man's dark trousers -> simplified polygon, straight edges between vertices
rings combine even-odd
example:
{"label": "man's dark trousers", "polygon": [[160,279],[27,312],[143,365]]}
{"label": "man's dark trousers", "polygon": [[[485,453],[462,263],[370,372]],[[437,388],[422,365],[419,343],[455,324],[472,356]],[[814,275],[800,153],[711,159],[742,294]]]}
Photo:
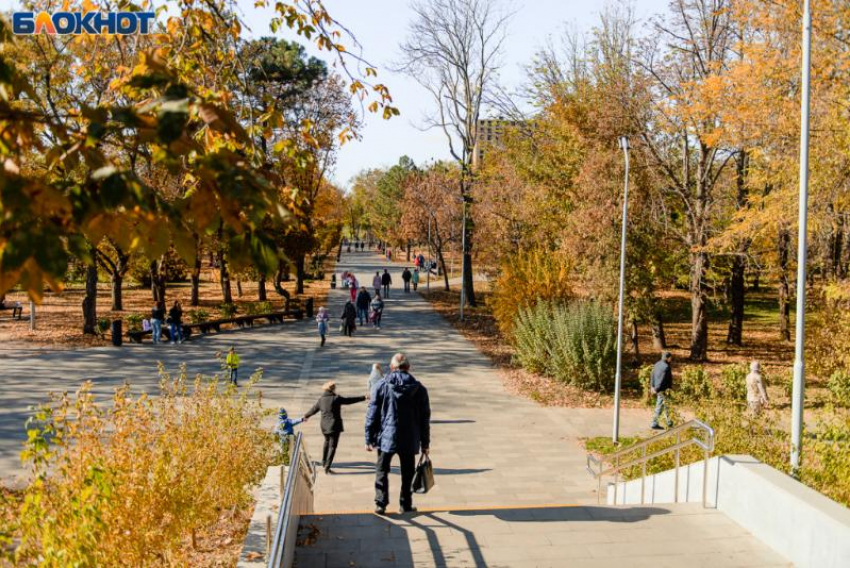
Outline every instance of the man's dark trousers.
{"label": "man's dark trousers", "polygon": [[322,461],[324,469],[327,470],[331,468],[339,440],[340,434],[339,432],[331,434],[324,434],[323,459]]}
{"label": "man's dark trousers", "polygon": [[[375,487],[376,491],[375,500],[377,506],[386,507],[389,503],[389,475],[392,459],[396,452],[381,452],[379,449],[377,458]],[[401,472],[401,482],[400,505],[402,509],[410,508],[412,504],[412,484],[415,471],[415,454],[409,453],[398,453]]]}
{"label": "man's dark trousers", "polygon": [[385,284],[384,286],[383,284],[384,294],[384,298],[388,298],[389,296],[390,285],[389,284]]}

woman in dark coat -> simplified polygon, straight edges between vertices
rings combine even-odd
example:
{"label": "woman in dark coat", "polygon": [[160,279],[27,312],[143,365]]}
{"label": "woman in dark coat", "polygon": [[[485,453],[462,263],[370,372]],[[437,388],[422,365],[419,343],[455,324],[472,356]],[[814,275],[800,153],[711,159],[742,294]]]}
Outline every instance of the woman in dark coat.
{"label": "woman in dark coat", "polygon": [[354,331],[356,328],[356,318],[357,316],[355,306],[351,301],[347,301],[344,308],[341,318],[343,322],[343,333],[348,336],[352,336]]}
{"label": "woman in dark coat", "polygon": [[323,385],[323,393],[313,407],[304,415],[305,420],[321,411],[321,419],[320,426],[324,436],[323,457],[323,467],[326,474],[334,474],[331,469],[340,435],[344,430],[341,414],[341,406],[366,401],[366,396],[344,397],[336,394],[336,384],[331,381]]}

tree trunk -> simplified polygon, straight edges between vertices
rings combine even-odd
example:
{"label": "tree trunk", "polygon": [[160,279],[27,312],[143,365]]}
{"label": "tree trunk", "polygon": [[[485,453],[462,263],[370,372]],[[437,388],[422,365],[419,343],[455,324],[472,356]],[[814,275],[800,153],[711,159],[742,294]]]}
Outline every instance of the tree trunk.
{"label": "tree trunk", "polygon": [[224,304],[232,304],[233,302],[230,278],[229,277],[229,273],[226,256],[222,250],[219,250],[218,255],[218,261],[220,269],[220,283],[222,294]]}
{"label": "tree trunk", "polygon": [[830,203],[829,211],[832,215],[832,222],[830,231],[829,246],[829,268],[830,276],[834,279],[839,279],[844,277],[842,266],[844,229],[843,217],[832,214],[833,212],[833,207]]}
{"label": "tree trunk", "polygon": [[410,263],[411,261],[411,243],[410,239],[408,239],[406,245],[406,262]]}
{"label": "tree trunk", "polygon": [[267,301],[266,279],[266,275],[261,275],[258,281],[258,301],[263,302]]}
{"label": "tree trunk", "polygon": [[731,313],[727,338],[727,343],[742,346],[742,335],[745,305],[745,275],[746,261],[744,255],[740,254],[734,257],[729,285],[729,291],[731,307]]}
{"label": "tree trunk", "polygon": [[462,231],[463,237],[463,249],[462,253],[463,260],[462,283],[464,291],[466,303],[473,308],[476,304],[473,275],[472,256],[471,252],[473,248],[472,242],[473,228],[472,220],[468,210],[472,199],[469,190],[471,172],[464,168],[461,177],[461,195],[463,202],[464,213]]}
{"label": "tree trunk", "polygon": [[162,257],[158,260],[152,262],[149,269],[150,273],[152,294],[154,302],[166,303],[166,282],[164,262],[164,257]]}
{"label": "tree trunk", "polygon": [[637,319],[631,319],[630,334],[630,339],[634,355],[634,359],[635,363],[639,362],[640,357],[639,336],[639,332],[638,323]]}
{"label": "tree trunk", "polygon": [[691,294],[692,322],[692,332],[690,348],[690,359],[697,362],[701,362],[707,360],[708,331],[707,299],[704,284],[708,261],[707,254],[703,252],[696,252],[691,254],[692,267],[690,288]]}
{"label": "tree trunk", "polygon": [[663,320],[661,312],[656,310],[653,315],[653,319],[651,323],[651,327],[653,342],[653,348],[657,350],[662,350],[667,348],[666,340],[666,333],[665,335]]}
{"label": "tree trunk", "polygon": [[757,268],[753,271],[752,286],[752,290],[757,292],[760,291],[760,280],[761,270]]}
{"label": "tree trunk", "polygon": [[84,319],[83,334],[95,335],[97,332],[97,293],[98,273],[94,250],[92,250],[92,261],[86,268],[86,275],[85,296],[82,305]]}
{"label": "tree trunk", "polygon": [[[442,272],[444,279],[445,292],[450,290],[448,272],[446,266],[445,259],[443,254],[442,245],[438,246],[435,246],[439,264],[442,268]],[[428,267],[429,272],[431,267]]]}
{"label": "tree trunk", "polygon": [[196,254],[196,259],[191,274],[191,294],[190,305],[194,307],[199,306],[199,294],[200,278],[202,263],[200,254]]}
{"label": "tree trunk", "polygon": [[305,254],[299,254],[296,259],[295,266],[296,264],[296,294],[304,294],[305,267]]}
{"label": "tree trunk", "polygon": [[243,297],[243,293],[242,289],[241,280],[240,278],[237,278],[236,283],[237,295],[238,299]]}
{"label": "tree trunk", "polygon": [[122,291],[123,279],[123,275],[119,273],[114,273],[111,278],[111,289],[112,311],[123,311]]}
{"label": "tree trunk", "polygon": [[779,266],[780,270],[778,287],[779,299],[780,325],[780,338],[785,341],[790,341],[790,286],[788,266],[790,243],[790,234],[785,227],[779,230],[778,241]]}

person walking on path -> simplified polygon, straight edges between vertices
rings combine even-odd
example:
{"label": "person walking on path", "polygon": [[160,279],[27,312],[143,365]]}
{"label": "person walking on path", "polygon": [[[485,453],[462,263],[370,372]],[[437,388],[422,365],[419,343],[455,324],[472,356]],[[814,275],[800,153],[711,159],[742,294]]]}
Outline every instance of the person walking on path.
{"label": "person walking on path", "polygon": [[760,415],[764,407],[768,405],[769,401],[763,380],[760,371],[760,365],[758,361],[752,361],[750,365],[750,373],[746,376],[747,398],[748,410],[754,416]]}
{"label": "person walking on path", "polygon": [[384,297],[389,299],[389,290],[392,283],[392,279],[390,274],[389,274],[387,269],[384,269],[384,273],[381,277],[382,286],[383,286]]}
{"label": "person walking on path", "polygon": [[324,346],[326,342],[326,337],[328,332],[328,328],[330,317],[325,307],[320,307],[316,316],[316,320],[318,325],[318,330],[321,340],[320,346]]}
{"label": "person walking on path", "polygon": [[231,346],[226,357],[225,364],[230,373],[229,381],[235,386],[238,386],[238,369],[240,362],[240,357],[236,352],[235,347]]}
{"label": "person walking on path", "polygon": [[364,326],[364,320],[367,324],[369,320],[369,310],[372,298],[365,287],[360,288],[356,298],[356,306],[358,322],[360,326]]}
{"label": "person walking on path", "polygon": [[378,383],[382,380],[384,375],[383,370],[380,364],[376,363],[372,365],[372,367],[370,375],[367,381],[367,398],[370,399],[372,398],[372,394],[374,390]]}
{"label": "person walking on path", "polygon": [[412,277],[412,273],[406,266],[402,273],[402,277],[404,288],[404,293],[410,293],[410,282]]}
{"label": "person walking on path", "polygon": [[349,289],[351,301],[355,303],[356,296],[358,292],[359,283],[353,274],[350,274],[350,287]]}
{"label": "person walking on path", "polygon": [[663,430],[658,421],[663,410],[668,428],[673,425],[665,393],[667,390],[671,389],[673,380],[671,367],[672,355],[669,351],[663,351],[661,358],[654,366],[651,375],[651,393],[656,396],[656,404],[652,422],[651,428],[657,430]]}
{"label": "person walking on path", "polygon": [[168,320],[170,327],[171,343],[183,343],[182,330],[182,308],[179,301],[175,301],[168,314]]}
{"label": "person walking on path", "polygon": [[356,311],[352,301],[347,301],[341,316],[343,329],[343,334],[351,337],[356,328]]}
{"label": "person walking on path", "polygon": [[371,302],[372,320],[376,328],[379,330],[381,329],[381,325],[382,313],[384,308],[384,304],[380,294],[380,292],[377,292]]}
{"label": "person walking on path", "polygon": [[380,293],[381,292],[382,284],[382,278],[379,272],[377,270],[375,276],[373,279],[373,286],[376,295]]}
{"label": "person walking on path", "polygon": [[157,302],[154,306],[151,313],[152,340],[154,344],[159,344],[161,341],[162,325],[165,320],[165,304],[162,302]]}
{"label": "person walking on path", "polygon": [[331,469],[341,433],[344,431],[344,427],[341,412],[341,406],[358,403],[366,400],[366,396],[348,397],[339,396],[336,392],[336,385],[332,380],[322,385],[323,392],[316,403],[303,417],[307,419],[321,411],[321,420],[320,425],[324,440],[322,465],[326,474],[334,474]]}
{"label": "person walking on path", "polygon": [[367,410],[365,427],[366,451],[377,450],[375,489],[376,514],[383,515],[389,502],[389,473],[393,456],[398,455],[401,473],[400,508],[402,513],[416,511],[412,502],[412,483],[415,471],[415,457],[421,451],[428,456],[430,445],[430,403],[427,389],[409,373],[410,364],[403,352],[393,355],[388,375],[381,380],[375,388]]}
{"label": "person walking on path", "polygon": [[419,269],[416,269],[412,274],[411,278],[412,288],[413,286],[413,291],[417,291],[418,285],[420,278]]}

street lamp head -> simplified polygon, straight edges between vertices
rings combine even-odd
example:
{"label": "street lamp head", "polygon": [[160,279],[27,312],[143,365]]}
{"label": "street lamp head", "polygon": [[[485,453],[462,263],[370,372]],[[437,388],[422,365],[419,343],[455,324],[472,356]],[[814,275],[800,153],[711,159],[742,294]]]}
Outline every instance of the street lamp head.
{"label": "street lamp head", "polygon": [[628,137],[624,136],[623,136],[619,138],[620,146],[624,151],[628,151],[629,149],[629,142]]}

